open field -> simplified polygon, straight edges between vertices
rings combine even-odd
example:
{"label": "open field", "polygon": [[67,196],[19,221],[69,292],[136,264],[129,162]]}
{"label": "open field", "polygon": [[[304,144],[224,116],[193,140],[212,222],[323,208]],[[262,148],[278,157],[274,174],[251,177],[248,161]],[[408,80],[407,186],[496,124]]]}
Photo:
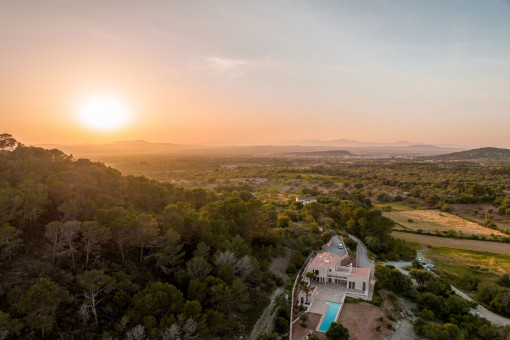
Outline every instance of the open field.
{"label": "open field", "polygon": [[413,210],[413,209],[410,205],[410,204],[405,201],[397,201],[399,202],[383,203],[375,203],[374,206],[379,209],[384,209],[384,207],[391,206],[392,210],[398,211],[402,211]]}
{"label": "open field", "polygon": [[[390,337],[393,331],[387,328],[385,324],[390,324],[393,326],[394,322],[387,320],[385,311],[381,308],[365,302],[359,302],[357,303],[345,303],[338,321],[349,330],[350,339],[358,340],[369,339],[386,339]],[[381,330],[377,332],[376,327],[381,325]],[[379,317],[383,317],[384,321],[379,321]]]}
{"label": "open field", "polygon": [[383,215],[393,220],[404,227],[415,231],[420,229],[429,233],[433,233],[437,231],[442,232],[447,232],[452,230],[461,235],[473,235],[484,236],[488,238],[493,235],[498,236],[507,236],[499,231],[483,227],[476,223],[464,219],[452,214],[435,210],[410,210],[408,211],[399,211],[383,212]]}
{"label": "open field", "polygon": [[465,218],[473,220],[478,222],[483,223],[487,217],[491,217],[494,223],[501,229],[505,230],[510,227],[510,218],[506,216],[499,215],[496,208],[489,204],[451,204],[450,209],[455,213]]}
{"label": "open field", "polygon": [[499,242],[484,241],[461,239],[456,239],[441,237],[410,233],[394,231],[391,236],[410,242],[415,242],[427,245],[459,249],[502,254],[510,255],[510,244]]}
{"label": "open field", "polygon": [[478,278],[483,282],[494,281],[498,279],[503,274],[510,274],[510,255],[498,254],[486,252],[473,251],[440,247],[431,247],[425,250],[425,256],[436,265],[435,269],[440,275],[452,278],[454,282],[460,280],[467,275]]}

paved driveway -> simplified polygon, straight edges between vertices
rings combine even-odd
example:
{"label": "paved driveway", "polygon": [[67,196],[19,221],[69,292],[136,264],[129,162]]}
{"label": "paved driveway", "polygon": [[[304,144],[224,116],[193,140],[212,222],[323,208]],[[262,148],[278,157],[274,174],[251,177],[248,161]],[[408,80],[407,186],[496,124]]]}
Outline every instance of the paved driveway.
{"label": "paved driveway", "polygon": [[362,268],[371,267],[371,279],[375,278],[374,277],[375,268],[375,264],[374,262],[369,260],[368,257],[365,245],[357,238],[353,235],[349,235],[350,238],[354,240],[358,243],[357,251],[357,255],[358,267]]}
{"label": "paved driveway", "polygon": [[347,253],[345,249],[345,245],[343,245],[343,249],[339,249],[338,245],[340,244],[340,239],[338,236],[334,236],[333,235],[332,240],[330,247],[325,251],[342,256],[346,255]]}

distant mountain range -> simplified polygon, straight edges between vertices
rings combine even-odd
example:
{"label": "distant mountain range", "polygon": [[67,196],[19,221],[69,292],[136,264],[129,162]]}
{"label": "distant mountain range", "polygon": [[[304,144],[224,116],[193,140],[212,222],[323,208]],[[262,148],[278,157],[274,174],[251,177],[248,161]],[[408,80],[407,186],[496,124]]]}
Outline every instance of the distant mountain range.
{"label": "distant mountain range", "polygon": [[[158,156],[190,155],[199,156],[285,156],[290,154],[302,156],[339,157],[349,157],[353,156],[370,158],[375,157],[413,157],[437,155],[466,150],[463,147],[452,148],[441,146],[411,143],[406,141],[402,141],[391,143],[372,143],[340,139],[332,141],[309,140],[303,144],[238,146],[234,145],[187,145],[168,143],[153,143],[141,140],[119,141],[103,144],[85,144],[67,145],[51,144],[37,145],[46,148],[56,148],[76,157],[85,157],[95,159],[101,159],[106,157],[151,155]],[[335,143],[351,144],[339,148]],[[315,142],[322,145],[308,145]]]}
{"label": "distant mountain range", "polygon": [[328,151],[323,151],[301,152],[297,152],[289,153],[287,154],[293,156],[310,157],[325,157],[340,158],[351,157],[355,156],[355,155],[348,151],[344,150],[330,150]]}
{"label": "distant mountain range", "polygon": [[446,148],[461,149],[465,149],[464,147],[456,145],[434,145],[426,144],[415,142],[407,141],[385,142],[370,142],[354,140],[346,139],[325,140],[317,139],[307,139],[296,142],[292,142],[289,144],[297,144],[305,146],[340,146],[363,147],[369,147],[367,146],[376,147],[423,147]]}
{"label": "distant mountain range", "polygon": [[434,160],[498,160],[510,160],[510,151],[509,149],[490,147],[485,147],[483,148],[473,149],[465,151],[451,153],[433,156],[431,157],[425,157],[423,158]]}

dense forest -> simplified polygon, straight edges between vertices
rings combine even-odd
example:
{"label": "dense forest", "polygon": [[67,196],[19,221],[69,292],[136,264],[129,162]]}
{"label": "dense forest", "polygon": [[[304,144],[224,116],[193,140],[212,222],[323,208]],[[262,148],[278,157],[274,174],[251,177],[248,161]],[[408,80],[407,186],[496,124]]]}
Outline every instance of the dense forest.
{"label": "dense forest", "polygon": [[250,303],[274,286],[274,279],[267,269],[267,263],[274,255],[278,240],[273,229],[277,220],[275,210],[252,198],[249,193],[218,195],[201,190],[184,190],[141,177],[123,177],[117,170],[83,159],[75,160],[59,151],[20,146],[11,152],[4,152],[0,159],[0,205],[1,213],[0,242],[2,253],[0,292],[0,329],[3,337],[44,338],[94,338],[99,335],[108,336],[143,333],[152,338],[161,336],[165,339],[225,336],[231,333],[244,333],[249,321],[250,310],[257,307]]}
{"label": "dense forest", "polygon": [[[103,338],[158,339],[230,338],[248,333],[267,303],[267,295],[284,281],[268,269],[273,258],[289,251],[293,253],[287,272],[292,275],[298,270],[309,253],[320,248],[333,234],[347,231],[362,238],[374,252],[390,259],[413,258],[415,252],[389,236],[392,225],[391,221],[358,201],[336,201],[328,204],[316,203],[304,206],[296,202],[263,202],[247,191],[226,187],[209,190],[197,188],[187,189],[139,176],[124,176],[118,171],[103,164],[74,158],[59,151],[20,146],[3,150],[0,156],[0,339],[66,338],[83,339]],[[279,319],[281,326],[288,322],[283,301]],[[280,327],[281,334],[288,330]]]}

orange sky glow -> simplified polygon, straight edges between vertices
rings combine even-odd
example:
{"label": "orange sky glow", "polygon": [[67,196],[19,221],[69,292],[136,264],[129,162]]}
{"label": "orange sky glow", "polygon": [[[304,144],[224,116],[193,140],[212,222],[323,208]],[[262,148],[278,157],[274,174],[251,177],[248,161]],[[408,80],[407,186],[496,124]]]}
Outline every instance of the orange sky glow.
{"label": "orange sky glow", "polygon": [[[510,107],[510,6],[508,2],[445,1],[329,1],[319,2],[259,1],[251,3],[232,1],[202,2],[41,0],[30,4],[22,1],[1,2],[0,7],[0,128],[26,144],[58,143],[63,144],[94,143],[140,139],[153,142],[234,144],[289,143],[312,138],[327,140],[344,138],[375,142],[407,141],[456,145],[509,147]],[[91,128],[78,119],[80,105],[96,93],[106,93],[118,98],[128,109],[130,117],[127,123],[110,129]]]}

